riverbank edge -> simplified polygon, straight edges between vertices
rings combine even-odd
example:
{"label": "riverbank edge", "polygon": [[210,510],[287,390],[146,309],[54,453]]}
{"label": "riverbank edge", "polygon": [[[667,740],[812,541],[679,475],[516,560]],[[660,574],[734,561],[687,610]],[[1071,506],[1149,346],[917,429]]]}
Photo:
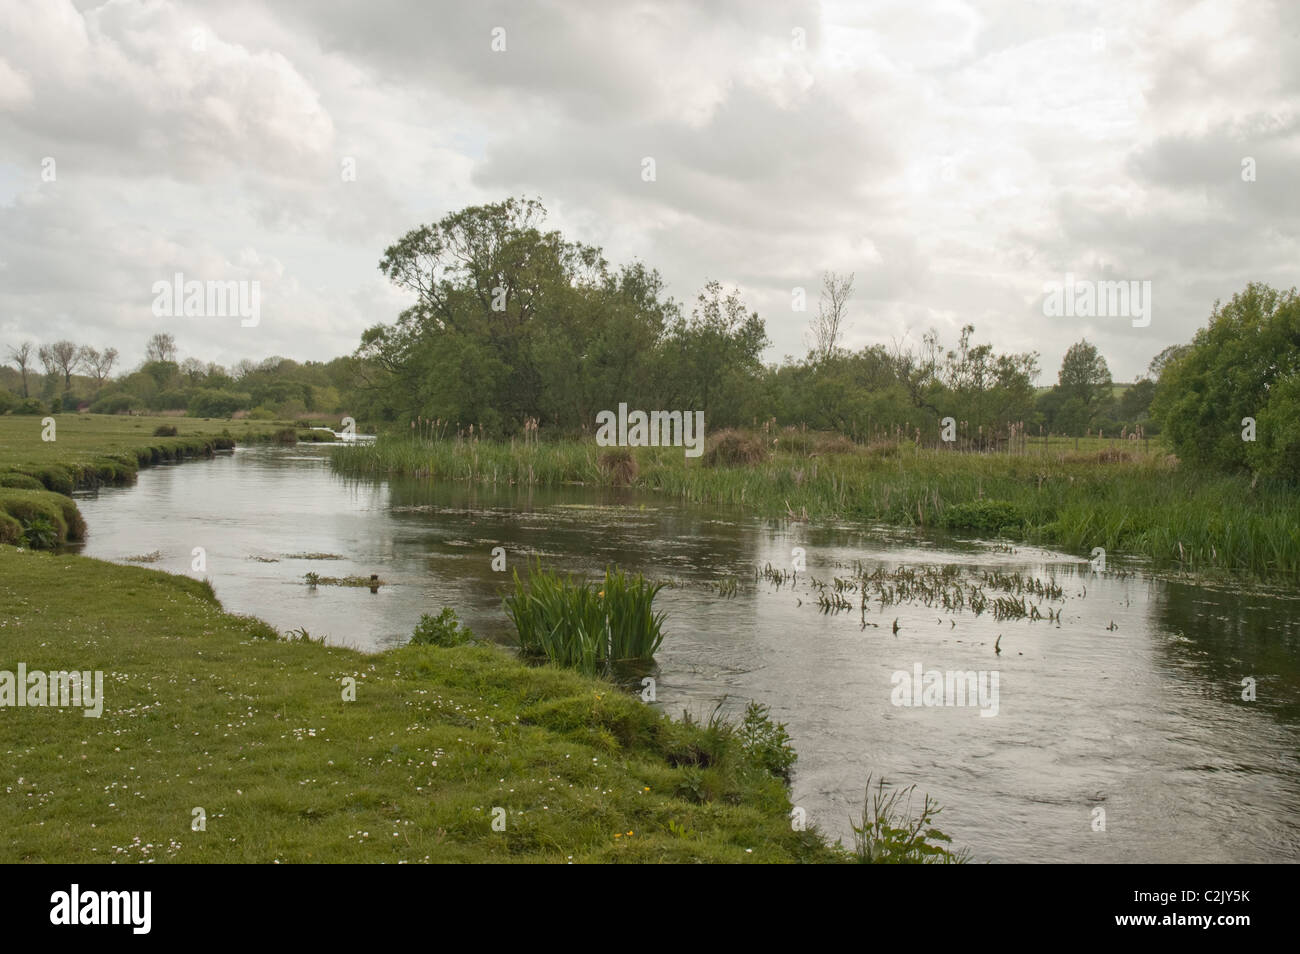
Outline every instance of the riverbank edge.
{"label": "riverbank edge", "polygon": [[[266,443],[282,439],[291,426],[283,422],[245,423],[242,432],[234,435],[225,427],[222,433],[181,435],[141,434],[139,443],[114,452],[94,452],[81,459],[71,452],[48,462],[28,461],[0,465],[0,544],[19,544],[35,517],[47,521],[53,536],[44,542],[57,546],[83,540],[87,527],[71,495],[76,491],[93,490],[104,485],[119,486],[133,482],[141,469],[165,463],[213,457],[217,451],[232,450],[238,444]],[[140,417],[142,425],[178,429],[186,424],[186,419],[170,417]],[[38,419],[31,420],[35,434],[44,428]],[[40,443],[58,451],[57,439]],[[68,415],[55,415],[55,436],[60,420]],[[208,419],[202,419],[204,426],[214,423]],[[78,414],[78,424],[86,419]]]}
{"label": "riverbank edge", "polygon": [[[271,862],[348,861],[839,862],[847,859],[814,829],[793,830],[789,791],[780,779],[760,771],[705,723],[673,720],[605,681],[550,667],[531,667],[493,646],[445,648],[407,645],[377,654],[280,637],[264,622],[224,611],[207,581],[82,557],[0,547],[0,631],[5,653],[0,669],[104,671],[105,705],[99,720],[68,709],[0,708],[6,737],[0,768],[10,787],[0,795],[0,861],[81,862],[139,860]],[[190,828],[202,808],[206,831]]]}
{"label": "riverbank edge", "polygon": [[[118,743],[138,732],[134,717],[161,704],[158,699],[117,707],[110,700],[98,722],[63,709],[0,709],[0,718],[17,713],[55,716],[49,720],[8,718],[6,760],[20,790],[0,797],[0,840],[8,861],[392,861],[390,845],[376,853],[368,831],[384,829],[392,804],[415,797],[405,828],[424,815],[415,840],[431,838],[429,854],[394,859],[432,861],[841,862],[847,855],[826,843],[813,825],[797,832],[790,822],[790,793],[783,781],[754,769],[733,742],[706,723],[672,720],[602,679],[526,664],[493,645],[451,649],[410,645],[375,654],[285,638],[260,619],[225,612],[208,581],[78,556],[26,550],[0,543],[0,633],[6,662],[36,671],[103,671],[111,689],[155,682],[222,683],[216,694],[190,688],[169,729],[135,741],[153,749],[153,759]],[[77,802],[67,816],[85,820],[80,830],[53,811],[24,819],[22,812],[87,790],[85,774],[114,778],[101,791],[112,793],[124,775],[144,790],[174,787],[165,774],[184,762],[213,727],[188,718],[193,711],[219,707],[221,698],[252,698],[269,690],[243,680],[249,653],[295,674],[313,671],[302,688],[287,684],[281,671],[271,692],[309,698],[316,717],[300,710],[293,721],[322,729],[343,712],[351,717],[339,759],[314,759],[303,769],[321,773],[351,763],[356,773],[342,803],[329,810],[276,772],[227,779],[208,803],[227,804],[231,791],[263,804],[254,818],[236,826],[255,842],[206,838],[190,809],[172,806],[176,816],[161,828],[153,814],[121,811],[130,801]],[[473,692],[493,694],[493,713],[481,723],[465,714],[472,704],[458,703],[420,727],[435,734],[476,734],[476,783],[439,806],[434,786],[381,786],[349,749],[400,731],[410,736],[411,707],[430,697],[465,695],[467,677]],[[3,471],[71,489],[130,480],[142,466],[208,456],[235,443],[219,435],[160,439],[77,466],[8,467]],[[547,834],[544,819],[564,818],[564,795],[531,793],[514,820],[503,790],[520,764],[578,774],[611,799],[610,806],[572,808],[568,838]],[[0,488],[0,497],[55,511],[78,537],[86,529],[74,499],[47,486]],[[260,713],[273,735],[288,724],[289,712],[273,703]],[[322,841],[319,823],[328,815],[348,816],[347,830]],[[321,667],[352,673],[354,701],[344,701],[346,676],[321,681]],[[514,735],[509,755],[487,759],[504,735]],[[248,730],[251,708],[226,714]],[[180,642],[188,646],[180,655],[148,652]],[[34,802],[15,799],[23,788],[46,793]],[[185,841],[199,842],[201,857],[183,856]],[[125,762],[153,762],[154,778]],[[247,760],[241,746],[226,754],[231,763]],[[240,437],[270,441],[274,430]],[[503,809],[502,830],[494,828],[495,808]],[[411,847],[411,833],[399,830],[403,847]]]}

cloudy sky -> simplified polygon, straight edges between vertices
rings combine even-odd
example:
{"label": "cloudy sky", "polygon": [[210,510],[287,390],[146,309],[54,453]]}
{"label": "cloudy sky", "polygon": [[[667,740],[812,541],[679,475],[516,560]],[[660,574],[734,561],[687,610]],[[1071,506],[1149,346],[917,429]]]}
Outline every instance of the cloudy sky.
{"label": "cloudy sky", "polygon": [[[1300,5],[1284,2],[1106,2],[906,0],[895,2],[418,2],[414,0],[225,2],[6,0],[0,4],[0,345],[64,338],[119,350],[131,366],[154,331],[173,332],[183,355],[227,363],[274,354],[318,360],[352,352],[364,327],[392,319],[408,302],[376,269],[383,248],[409,229],[468,205],[516,195],[539,196],[566,237],[602,246],[612,263],[638,259],[662,271],[675,298],[690,302],[709,278],[737,287],[768,324],[771,360],[801,354],[824,270],[856,274],[845,343],[853,347],[936,331],[950,344],[966,322],[1001,350],[1038,350],[1048,384],[1066,347],[1083,336],[1099,345],[1117,380],[1131,380],[1164,345],[1188,340],[1213,306],[1254,279],[1290,288],[1300,262]],[[189,279],[260,281],[261,323],[242,328],[238,318],[154,316],[152,284],[179,271]],[[1045,317],[1044,286],[1069,274],[1080,280],[1151,281],[1151,324],[1140,329],[1125,317]],[[792,310],[793,288],[807,288],[809,311]]]}

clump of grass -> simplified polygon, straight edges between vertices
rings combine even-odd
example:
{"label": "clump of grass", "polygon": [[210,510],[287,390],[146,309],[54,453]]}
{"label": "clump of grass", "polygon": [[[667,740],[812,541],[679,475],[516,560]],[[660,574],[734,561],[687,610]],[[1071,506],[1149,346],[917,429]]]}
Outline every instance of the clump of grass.
{"label": "clump of grass", "polygon": [[529,568],[527,583],[514,571],[514,592],[504,599],[507,614],[515,625],[519,649],[523,655],[537,657],[590,674],[606,669],[616,661],[650,661],[662,643],[665,613],[653,611],[653,600],[664,584],[648,582],[641,574],[630,576],[614,568],[607,569],[602,586],[544,569],[539,563]]}
{"label": "clump of grass", "polygon": [[474,634],[470,628],[461,624],[455,610],[445,606],[437,617],[423,613],[413,632],[411,643],[418,645],[431,645],[445,647],[452,647],[467,644],[473,640]]}
{"label": "clump of grass", "polygon": [[285,559],[320,560],[341,560],[345,558],[338,554],[319,552],[305,553],[284,554]]}
{"label": "clump of grass", "polygon": [[289,445],[298,443],[299,438],[297,429],[291,427],[280,429],[274,432],[271,437],[272,442],[279,444]]}
{"label": "clump of grass", "polygon": [[153,437],[174,437],[178,435],[178,429],[173,425],[158,425],[152,433]]}
{"label": "clump of grass", "polygon": [[709,466],[749,466],[764,462],[768,459],[768,450],[760,439],[740,431],[728,429],[720,432],[711,439],[709,448],[704,457],[705,463]]}
{"label": "clump of grass", "polygon": [[38,513],[23,526],[23,531],[19,541],[19,546],[26,546],[32,549],[52,549],[58,544],[58,531],[53,522],[46,516]]}
{"label": "clump of grass", "polygon": [[629,448],[620,447],[608,448],[601,453],[598,459],[598,464],[601,471],[614,486],[629,486],[635,481],[638,471],[638,466],[634,456]]}
{"label": "clump of grass", "polygon": [[913,816],[911,802],[916,786],[887,791],[885,778],[878,779],[874,793],[869,776],[861,823],[851,823],[855,843],[852,855],[861,864],[959,864],[969,862],[969,853],[965,850],[954,852],[949,846],[952,838],[933,826],[933,821],[943,810],[926,794],[920,811]]}

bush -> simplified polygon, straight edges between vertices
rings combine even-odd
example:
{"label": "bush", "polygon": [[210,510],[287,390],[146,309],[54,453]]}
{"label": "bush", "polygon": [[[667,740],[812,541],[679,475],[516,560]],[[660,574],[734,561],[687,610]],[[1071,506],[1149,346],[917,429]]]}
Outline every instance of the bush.
{"label": "bush", "polygon": [[[1253,282],[1224,306],[1216,303],[1207,326],[1197,332],[1190,347],[1163,368],[1151,409],[1181,459],[1229,470],[1247,468],[1282,475],[1291,473],[1292,446],[1300,441],[1300,436],[1285,420],[1296,412],[1300,386],[1293,384],[1300,361],[1300,298],[1294,289],[1284,292]],[[1257,419],[1257,442],[1242,440],[1243,418]],[[1276,440],[1260,436],[1260,422],[1267,422]]]}
{"label": "bush", "polygon": [[45,413],[45,408],[40,400],[33,398],[28,398],[20,401],[12,408],[12,413],[16,415],[40,415]]}
{"label": "bush", "polygon": [[734,430],[724,430],[714,436],[704,457],[707,466],[752,466],[768,459],[768,450],[759,438]]}
{"label": "bush", "polygon": [[177,436],[178,432],[177,428],[172,425],[160,425],[153,430],[153,436],[158,437],[173,437]]}
{"label": "bush", "polygon": [[99,399],[92,403],[89,412],[97,414],[123,414],[133,411],[139,411],[144,408],[143,401],[131,394],[118,392]]}
{"label": "bush", "polygon": [[18,403],[17,397],[6,389],[0,387],[0,415],[7,412]]}
{"label": "bush", "polygon": [[474,638],[474,634],[469,628],[462,625],[453,609],[445,606],[437,617],[423,613],[413,632],[411,643],[417,645],[430,645],[442,647],[452,647],[466,644]]}
{"label": "bush", "polygon": [[251,405],[251,398],[248,394],[214,389],[198,389],[189,402],[188,414],[195,417],[214,418],[228,418],[237,411],[245,409]]}
{"label": "bush", "polygon": [[1267,402],[1258,415],[1256,442],[1247,444],[1247,460],[1253,468],[1267,475],[1292,480],[1300,480],[1300,373],[1296,373],[1277,382],[1270,390]]}

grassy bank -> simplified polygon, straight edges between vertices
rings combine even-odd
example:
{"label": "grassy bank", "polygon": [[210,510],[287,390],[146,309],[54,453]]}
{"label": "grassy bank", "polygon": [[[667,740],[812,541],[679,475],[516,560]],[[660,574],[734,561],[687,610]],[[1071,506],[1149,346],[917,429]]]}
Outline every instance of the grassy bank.
{"label": "grassy bank", "polygon": [[939,528],[1053,545],[1086,556],[1096,547],[1146,558],[1155,568],[1293,582],[1300,580],[1300,496],[1293,487],[1264,480],[1194,471],[1155,449],[1150,453],[1085,439],[1076,452],[1072,442],[1018,454],[969,454],[892,444],[864,448],[839,442],[750,442],[751,459],[728,463],[726,454],[687,459],[681,448],[648,448],[610,452],[583,440],[535,445],[418,440],[401,437],[335,449],[334,465],[342,474],[423,476],[491,485],[553,486],[574,482],[597,486],[626,485],[696,503],[742,505],[761,515],[815,520],[849,518],[907,526]]}
{"label": "grassy bank", "polygon": [[[29,476],[48,489],[64,493],[83,487],[131,481],[140,467],[153,463],[209,456],[217,449],[228,449],[239,443],[271,440],[285,425],[263,422],[194,419],[190,418],[76,414],[54,415],[53,441],[44,439],[48,432],[40,417],[0,415],[0,486],[18,479],[11,475]],[[175,432],[164,435],[154,434],[159,428]]]}
{"label": "grassy bank", "polygon": [[217,450],[233,448],[237,442],[297,440],[298,430],[261,422],[158,417],[65,414],[55,416],[52,431],[40,417],[0,415],[0,542],[47,549],[58,544],[81,539],[86,529],[74,502],[68,497],[75,489],[131,482],[141,467],[162,462],[212,456]]}
{"label": "grassy bank", "polygon": [[[266,624],[222,612],[207,584],[155,571],[0,546],[0,670],[103,670],[106,702],[98,720],[68,708],[0,708],[0,861],[343,861],[824,861],[841,859],[812,832],[792,831],[785,784],[749,758],[728,731],[671,721],[612,685],[551,668],[530,668],[496,648],[410,646],[376,656],[310,643],[268,639]],[[343,701],[342,679],[356,679],[355,701]],[[206,814],[206,831],[191,830],[197,807]],[[493,830],[494,808],[504,809],[505,831]]]}

